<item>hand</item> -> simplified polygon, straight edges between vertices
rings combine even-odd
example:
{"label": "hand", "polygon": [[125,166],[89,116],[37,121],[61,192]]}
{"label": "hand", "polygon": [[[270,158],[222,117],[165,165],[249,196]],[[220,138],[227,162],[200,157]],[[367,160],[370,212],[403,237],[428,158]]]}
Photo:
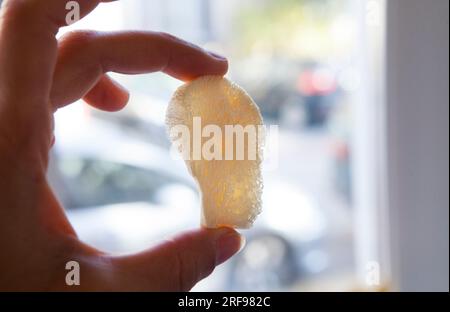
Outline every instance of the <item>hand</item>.
{"label": "hand", "polygon": [[[0,18],[0,200],[0,290],[188,290],[197,282],[211,273],[214,268],[237,252],[240,247],[240,236],[235,230],[224,228],[212,230],[200,229],[181,235],[154,248],[134,255],[115,257],[101,252],[79,241],[46,180],[49,150],[53,143],[53,113],[59,108],[81,98],[91,105],[103,110],[112,111],[121,109],[128,102],[128,92],[105,74],[110,71],[132,74],[160,71],[182,80],[189,80],[204,74],[224,75],[227,70],[227,60],[167,34],[148,32],[125,32],[119,33],[73,32],[57,41],[54,36],[65,21],[65,0],[4,0]],[[81,286],[69,286],[65,285],[65,264],[72,259],[80,263]],[[95,0],[78,0],[82,16],[87,15],[100,2],[110,2]]]}

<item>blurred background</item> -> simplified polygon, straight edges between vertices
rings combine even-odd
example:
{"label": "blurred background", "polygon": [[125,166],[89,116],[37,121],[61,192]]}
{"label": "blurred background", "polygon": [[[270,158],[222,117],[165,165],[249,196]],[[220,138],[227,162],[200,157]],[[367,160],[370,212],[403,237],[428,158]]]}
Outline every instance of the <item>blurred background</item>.
{"label": "blurred background", "polygon": [[[252,0],[242,1],[186,0],[124,0],[116,3],[100,5],[91,15],[72,26],[62,29],[59,36],[72,29],[121,30],[132,29],[165,31],[224,55],[229,59],[230,69],[227,76],[245,88],[259,106],[267,125],[279,125],[279,131],[269,143],[270,155],[264,169],[263,211],[252,229],[243,232],[247,239],[246,248],[196,286],[194,290],[217,291],[246,290],[291,291],[314,290],[376,290],[393,289],[389,254],[389,237],[385,236],[387,197],[382,152],[384,130],[379,126],[383,116],[383,88],[381,82],[384,73],[385,1],[333,0]],[[164,126],[165,110],[171,95],[181,82],[159,73],[135,76],[111,75],[131,91],[130,105],[118,113],[103,113],[79,102],[56,112],[56,143],[52,151],[49,178],[81,239],[103,250],[118,254],[142,250],[173,234],[199,225],[199,199],[195,185],[181,161],[170,156],[170,146]]]}

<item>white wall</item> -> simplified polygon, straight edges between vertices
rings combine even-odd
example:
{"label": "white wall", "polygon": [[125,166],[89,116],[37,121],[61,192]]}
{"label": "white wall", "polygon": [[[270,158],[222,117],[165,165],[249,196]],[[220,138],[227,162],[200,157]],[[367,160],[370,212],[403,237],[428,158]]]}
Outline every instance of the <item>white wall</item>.
{"label": "white wall", "polygon": [[449,0],[388,0],[387,5],[387,40],[386,44],[387,76],[386,92],[387,98],[388,168],[389,194],[394,282],[400,291],[449,291],[449,110]]}

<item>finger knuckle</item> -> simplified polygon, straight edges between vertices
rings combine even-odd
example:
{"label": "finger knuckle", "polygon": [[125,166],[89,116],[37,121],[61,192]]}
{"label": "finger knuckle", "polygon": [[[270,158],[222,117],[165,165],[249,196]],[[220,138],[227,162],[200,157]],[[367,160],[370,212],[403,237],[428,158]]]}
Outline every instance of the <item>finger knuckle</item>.
{"label": "finger knuckle", "polygon": [[215,268],[215,257],[208,253],[200,255],[193,252],[190,247],[185,245],[183,241],[171,240],[169,242],[172,253],[173,268],[172,283],[177,291],[188,291],[200,280],[211,274]]}
{"label": "finger knuckle", "polygon": [[169,33],[165,32],[158,32],[157,35],[164,41],[166,41],[179,44],[185,46],[189,46],[196,49],[198,49],[200,48],[196,45],[192,43],[186,41]]}
{"label": "finger knuckle", "polygon": [[170,247],[172,252],[172,256],[171,259],[173,262],[172,279],[171,283],[176,291],[184,291],[188,290],[193,286],[190,286],[192,278],[190,278],[191,273],[189,269],[187,269],[187,262],[190,262],[185,257],[178,243],[173,240],[169,240]]}
{"label": "finger knuckle", "polygon": [[97,36],[98,32],[89,30],[80,30],[76,31],[71,31],[62,36],[60,40],[59,39],[60,46],[64,46],[65,47],[70,46],[71,48],[84,47],[90,44],[95,37]]}

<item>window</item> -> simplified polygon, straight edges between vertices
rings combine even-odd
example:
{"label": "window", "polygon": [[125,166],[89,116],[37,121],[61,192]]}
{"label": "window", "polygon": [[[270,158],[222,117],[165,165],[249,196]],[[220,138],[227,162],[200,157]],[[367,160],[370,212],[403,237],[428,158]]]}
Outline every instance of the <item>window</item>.
{"label": "window", "polygon": [[[383,30],[382,1],[335,0],[319,1],[268,0],[264,1],[152,0],[130,0],[100,6],[87,18],[61,32],[76,28],[91,28],[101,30],[140,29],[168,32],[225,55],[230,59],[229,77],[248,91],[260,108],[267,125],[280,125],[275,150],[279,162],[264,171],[263,212],[252,229],[244,232],[247,239],[247,247],[229,262],[216,269],[215,273],[195,287],[199,290],[349,290],[367,286],[358,281],[367,263],[378,258],[372,251],[378,243],[370,235],[375,234],[361,225],[376,210],[370,202],[378,188],[370,184],[355,188],[355,177],[358,181],[372,178],[377,164],[369,155],[361,154],[361,144],[374,137],[375,123],[364,123],[367,116],[355,123],[355,116],[365,116],[374,100],[368,102],[367,91],[377,84],[362,75],[379,75],[367,64],[377,61],[382,51],[376,40]],[[194,185],[183,165],[170,157],[169,144],[164,128],[165,108],[172,93],[181,82],[158,73],[138,76],[113,75],[131,90],[130,104],[123,111],[113,114],[96,111],[79,102],[56,113],[57,142],[55,147],[51,175],[59,196],[66,199],[69,216],[83,239],[101,249],[122,252],[146,248],[149,242],[198,224],[199,207]],[[107,230],[115,240],[98,240],[98,233],[88,228],[84,214],[96,214],[95,222],[115,218]],[[135,207],[140,201],[159,206],[163,213],[146,218],[151,207],[125,211],[116,207]],[[148,225],[129,227],[130,219],[114,217],[114,214],[148,221]],[[165,197],[169,204],[159,204],[157,199],[162,188],[171,185]],[[178,209],[177,222],[167,212]],[[368,24],[369,32],[365,38],[361,32]],[[154,223],[168,224],[163,228]],[[90,206],[81,211],[80,206]],[[65,157],[76,154],[76,158]]]}

